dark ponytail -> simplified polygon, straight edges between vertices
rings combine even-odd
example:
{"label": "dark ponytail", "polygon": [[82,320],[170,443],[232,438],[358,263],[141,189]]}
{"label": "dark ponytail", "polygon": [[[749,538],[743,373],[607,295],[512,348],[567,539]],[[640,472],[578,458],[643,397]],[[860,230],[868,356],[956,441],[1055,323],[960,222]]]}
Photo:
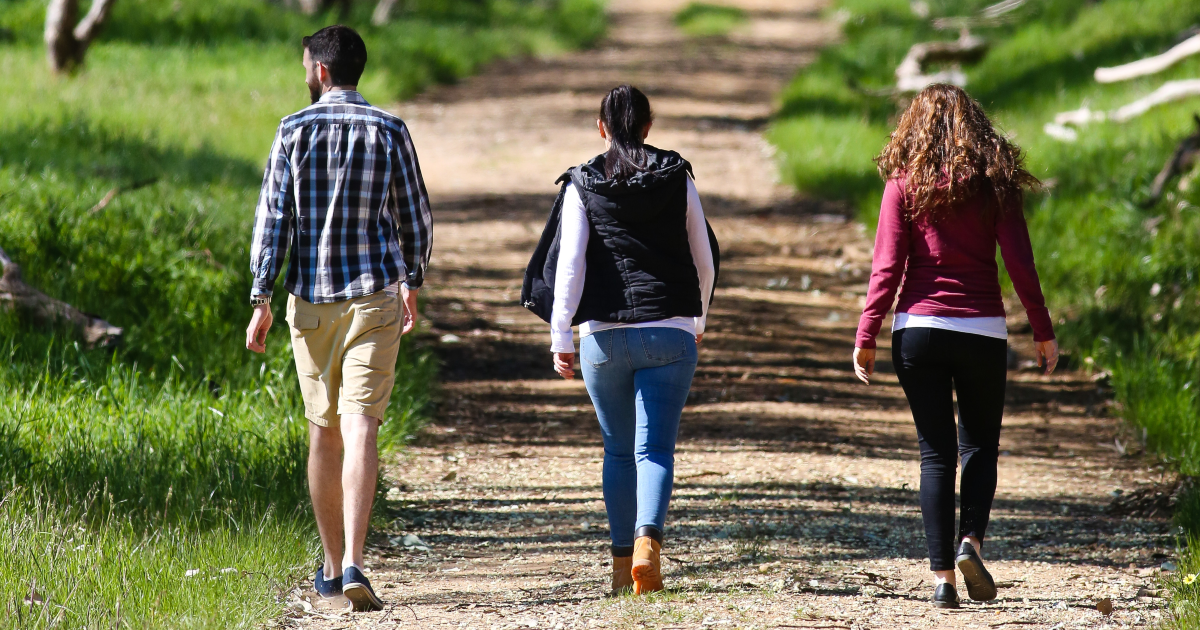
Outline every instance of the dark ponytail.
{"label": "dark ponytail", "polygon": [[653,116],[648,99],[641,91],[631,85],[625,84],[615,88],[601,101],[600,118],[604,125],[611,145],[605,157],[605,169],[608,179],[627,180],[645,168],[647,158],[643,140],[643,131],[652,120]]}

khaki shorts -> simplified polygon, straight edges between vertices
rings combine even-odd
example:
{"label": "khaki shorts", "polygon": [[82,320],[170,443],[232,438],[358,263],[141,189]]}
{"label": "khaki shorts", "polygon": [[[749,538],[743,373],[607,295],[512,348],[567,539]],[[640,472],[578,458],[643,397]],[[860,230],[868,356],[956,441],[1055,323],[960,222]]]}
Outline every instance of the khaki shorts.
{"label": "khaki shorts", "polygon": [[313,304],[293,296],[289,296],[286,319],[290,328],[292,343],[307,419],[321,427],[339,427],[341,415],[359,414],[382,419],[389,403],[395,377],[395,369],[401,336],[403,307],[399,298],[381,291],[369,296],[327,304]]}

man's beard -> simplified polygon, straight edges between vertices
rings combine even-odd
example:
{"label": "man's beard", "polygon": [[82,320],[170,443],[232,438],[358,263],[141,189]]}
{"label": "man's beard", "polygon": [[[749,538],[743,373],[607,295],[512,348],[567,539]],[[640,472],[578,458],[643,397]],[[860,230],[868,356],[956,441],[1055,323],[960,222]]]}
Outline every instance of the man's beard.
{"label": "man's beard", "polygon": [[314,86],[310,84],[307,84],[309,88],[310,92],[311,102],[315,104],[315,103],[319,101],[322,95],[321,92],[321,85]]}

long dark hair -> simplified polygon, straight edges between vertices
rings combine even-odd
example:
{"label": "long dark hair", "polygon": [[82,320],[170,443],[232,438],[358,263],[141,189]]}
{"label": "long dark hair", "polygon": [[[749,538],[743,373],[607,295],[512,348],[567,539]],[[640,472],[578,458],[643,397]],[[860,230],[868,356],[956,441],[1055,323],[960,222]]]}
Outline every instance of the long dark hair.
{"label": "long dark hair", "polygon": [[648,98],[638,89],[625,83],[613,89],[602,100],[600,111],[600,119],[604,125],[611,145],[605,156],[605,171],[608,178],[618,180],[626,180],[644,169],[647,161],[642,132],[653,119],[653,115]]}

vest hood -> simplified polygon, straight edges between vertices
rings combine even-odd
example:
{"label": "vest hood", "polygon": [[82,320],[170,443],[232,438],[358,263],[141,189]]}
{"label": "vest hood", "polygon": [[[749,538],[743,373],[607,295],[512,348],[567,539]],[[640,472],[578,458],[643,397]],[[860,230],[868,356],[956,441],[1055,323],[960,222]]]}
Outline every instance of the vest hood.
{"label": "vest hood", "polygon": [[580,189],[606,198],[611,204],[606,210],[619,220],[635,223],[641,223],[655,219],[664,206],[656,193],[665,189],[673,189],[684,178],[692,174],[691,164],[675,152],[656,148],[645,144],[647,159],[646,168],[625,181],[608,178],[604,172],[605,155],[601,154],[583,164],[568,171],[560,181],[568,178]]}

